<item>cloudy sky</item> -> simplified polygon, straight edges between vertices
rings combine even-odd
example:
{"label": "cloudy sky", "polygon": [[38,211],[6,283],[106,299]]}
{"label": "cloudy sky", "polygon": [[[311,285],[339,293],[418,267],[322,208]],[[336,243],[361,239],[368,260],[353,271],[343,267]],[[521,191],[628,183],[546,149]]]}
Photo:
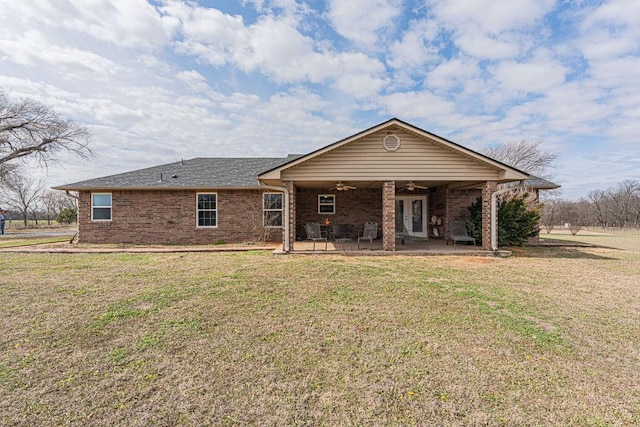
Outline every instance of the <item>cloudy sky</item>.
{"label": "cloudy sky", "polygon": [[194,157],[282,157],[289,153],[309,152],[395,116],[477,151],[489,144],[529,139],[543,141],[543,148],[562,153],[553,180],[563,185],[563,197],[578,198],[595,188],[604,189],[624,179],[640,179],[640,0],[334,0],[324,1],[280,0],[0,0],[0,88],[13,97],[33,97],[89,128],[96,157],[88,162],[65,156],[48,170],[48,183],[56,185]]}

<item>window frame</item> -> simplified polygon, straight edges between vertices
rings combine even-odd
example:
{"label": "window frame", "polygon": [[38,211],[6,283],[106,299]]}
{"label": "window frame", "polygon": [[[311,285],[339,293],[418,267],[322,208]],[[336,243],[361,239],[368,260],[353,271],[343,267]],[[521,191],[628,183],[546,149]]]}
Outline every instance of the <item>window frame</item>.
{"label": "window frame", "polygon": [[[113,197],[111,192],[91,192],[91,222],[108,222],[112,221],[113,215]],[[94,198],[95,195],[102,196],[109,195],[109,205],[95,205]],[[94,211],[95,213],[95,209],[109,209],[109,218],[95,218]]]}
{"label": "window frame", "polygon": [[[318,214],[325,215],[334,215],[336,211],[336,198],[335,194],[319,194],[318,197]],[[321,206],[332,206],[332,211],[330,212],[325,212],[321,211]],[[324,197],[328,197],[332,199],[332,203],[322,203],[321,200]]]}
{"label": "window frame", "polygon": [[[213,229],[218,228],[219,221],[218,210],[218,192],[196,192],[195,204],[196,212],[196,219],[195,217],[196,224],[196,228],[203,229]],[[199,209],[199,197],[202,195],[215,195],[215,209]],[[200,225],[200,212],[215,212],[215,225]]]}
{"label": "window frame", "polygon": [[[280,192],[264,192],[262,195],[263,227],[268,228],[282,228],[284,224],[284,194]],[[280,196],[280,209],[268,208],[266,206],[266,197],[264,197],[270,195],[275,195]],[[280,212],[280,225],[268,225],[266,220],[267,212]]]}

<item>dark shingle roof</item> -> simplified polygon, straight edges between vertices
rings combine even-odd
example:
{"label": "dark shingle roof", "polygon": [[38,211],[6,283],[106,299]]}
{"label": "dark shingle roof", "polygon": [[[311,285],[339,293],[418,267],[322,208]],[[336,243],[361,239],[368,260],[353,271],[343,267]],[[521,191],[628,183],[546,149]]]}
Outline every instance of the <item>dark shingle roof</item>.
{"label": "dark shingle roof", "polygon": [[135,189],[228,188],[259,188],[257,176],[261,173],[292,160],[287,158],[195,158],[182,161],[89,180],[53,187],[62,190],[119,189]]}
{"label": "dark shingle roof", "polygon": [[547,180],[543,178],[532,175],[530,175],[530,178],[524,181],[524,186],[528,188],[537,189],[546,189],[548,190],[560,188],[560,185]]}
{"label": "dark shingle roof", "polygon": [[[523,186],[530,189],[549,190],[556,189],[561,187],[560,185],[552,182],[540,177],[534,175],[530,175],[529,179],[523,180]],[[515,181],[504,184],[509,187],[514,187],[519,185],[521,181]]]}

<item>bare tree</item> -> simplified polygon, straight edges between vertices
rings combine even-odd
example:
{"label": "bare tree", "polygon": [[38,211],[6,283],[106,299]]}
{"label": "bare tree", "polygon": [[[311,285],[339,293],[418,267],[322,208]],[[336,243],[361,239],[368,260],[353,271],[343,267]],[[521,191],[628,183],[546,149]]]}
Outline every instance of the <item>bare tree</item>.
{"label": "bare tree", "polygon": [[496,144],[485,147],[481,152],[489,157],[504,163],[528,173],[543,177],[549,175],[549,168],[555,167],[555,161],[559,158],[559,153],[545,150],[541,146],[543,141],[531,141],[524,139],[518,142]]}
{"label": "bare tree", "polygon": [[13,172],[5,175],[2,181],[3,196],[11,209],[19,212],[23,220],[25,228],[28,227],[28,216],[29,212],[35,212],[38,201],[45,187],[44,183],[27,176],[23,175],[18,172]]}
{"label": "bare tree", "polygon": [[546,233],[551,233],[554,227],[558,224],[559,218],[559,205],[557,200],[546,200],[542,205],[540,223],[544,226]]}
{"label": "bare tree", "polygon": [[48,190],[40,197],[46,214],[48,225],[51,225],[51,221],[57,217],[64,208],[75,208],[75,201],[69,196],[63,192],[54,190]]}
{"label": "bare tree", "polygon": [[616,188],[610,191],[610,195],[613,206],[613,210],[612,214],[616,222],[619,227],[625,227],[635,224],[637,216],[635,209],[637,197],[640,195],[640,182],[631,180],[626,180],[619,183]]}
{"label": "bare tree", "polygon": [[587,200],[589,203],[589,211],[594,221],[598,223],[604,230],[610,225],[613,220],[612,212],[613,208],[613,204],[610,191],[598,190],[594,190],[587,194]]}
{"label": "bare tree", "polygon": [[0,91],[0,176],[11,171],[11,167],[19,160],[29,157],[35,157],[45,165],[50,161],[55,160],[55,154],[63,149],[85,157],[91,156],[92,152],[88,146],[89,140],[89,134],[85,127],[79,126],[69,119],[62,117],[49,107],[29,98],[11,101],[5,93]]}
{"label": "bare tree", "polygon": [[561,222],[567,226],[572,235],[576,235],[585,225],[585,217],[584,213],[585,209],[584,204],[587,203],[582,201],[578,202],[566,200],[560,200],[557,202],[558,214]]}

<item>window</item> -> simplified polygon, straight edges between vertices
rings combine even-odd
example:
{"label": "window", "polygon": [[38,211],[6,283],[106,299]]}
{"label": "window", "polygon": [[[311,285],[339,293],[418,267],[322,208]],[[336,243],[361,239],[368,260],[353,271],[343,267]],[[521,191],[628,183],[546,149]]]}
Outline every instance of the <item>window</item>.
{"label": "window", "polygon": [[263,225],[266,227],[282,227],[283,221],[283,193],[263,193]]}
{"label": "window", "polygon": [[217,193],[197,193],[197,227],[217,227]]}
{"label": "window", "polygon": [[318,195],[318,214],[335,214],[335,195]]}
{"label": "window", "polygon": [[92,193],[92,221],[111,221],[112,217],[112,193]]}

